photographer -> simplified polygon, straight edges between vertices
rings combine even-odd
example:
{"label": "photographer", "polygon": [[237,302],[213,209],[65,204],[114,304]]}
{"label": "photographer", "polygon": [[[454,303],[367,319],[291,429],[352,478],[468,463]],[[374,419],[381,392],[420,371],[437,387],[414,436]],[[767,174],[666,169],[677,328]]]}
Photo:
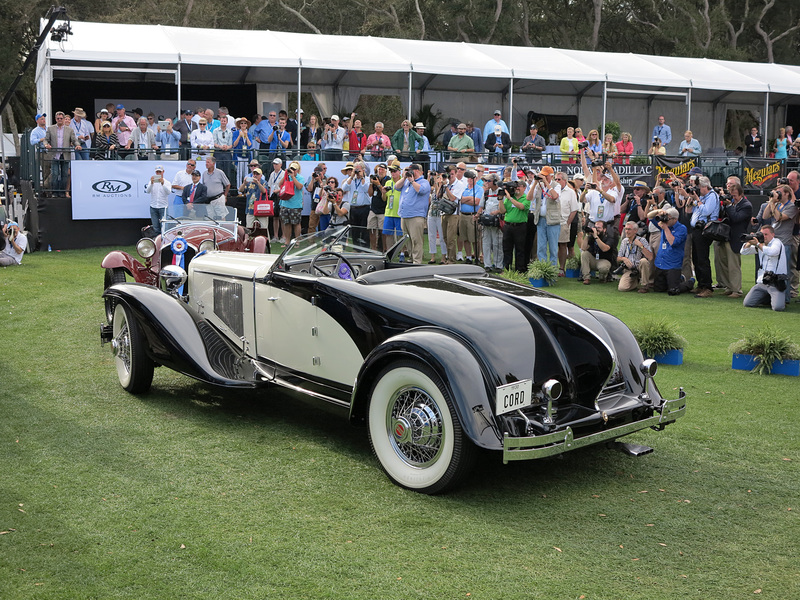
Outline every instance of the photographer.
{"label": "photographer", "polygon": [[546,143],[543,137],[538,134],[538,127],[535,123],[530,125],[530,135],[525,137],[522,145],[520,149],[526,153],[526,159],[531,163],[539,163],[542,159],[542,153],[546,147]]}
{"label": "photographer", "polygon": [[725,295],[734,298],[740,298],[742,294],[742,281],[740,252],[742,244],[741,238],[749,228],[750,220],[752,216],[752,205],[744,195],[742,187],[737,177],[729,177],[726,183],[726,191],[720,193],[720,215],[724,214],[727,218],[730,229],[729,239],[725,241],[714,241],[715,270],[718,283],[723,283],[726,289]]}
{"label": "photographer", "polygon": [[320,222],[321,208],[319,204],[323,194],[323,189],[326,183],[325,174],[325,169],[322,164],[318,164],[314,169],[312,175],[305,184],[305,188],[309,193],[311,197],[311,202],[310,209],[307,232],[314,232],[318,230]]}
{"label": "photographer", "polygon": [[349,220],[350,203],[344,200],[344,193],[341,188],[337,188],[333,192],[328,194],[323,210],[323,214],[329,216],[329,227],[335,227],[348,224]]}
{"label": "photographer", "polygon": [[661,138],[655,137],[652,142],[651,146],[648,150],[648,155],[662,155],[660,156],[666,155],[666,148],[662,144]]}
{"label": "photographer", "polygon": [[289,179],[294,185],[295,193],[292,198],[281,200],[281,209],[280,213],[283,230],[287,245],[293,237],[300,237],[301,233],[301,217],[303,202],[302,190],[306,179],[300,174],[301,168],[299,162],[294,161],[290,163],[285,172],[285,177]]}
{"label": "photographer", "polygon": [[619,206],[623,191],[620,181],[610,162],[593,161],[590,169],[586,161],[585,153],[581,153],[581,163],[586,182],[584,189],[578,201],[587,204],[588,219],[592,224],[601,221],[609,222],[615,220],[615,216],[619,213]]}
{"label": "photographer", "polygon": [[609,275],[612,265],[616,263],[617,245],[618,240],[616,229],[608,226],[603,220],[584,227],[584,237],[581,247],[581,275],[584,285],[590,285],[591,270],[597,270],[598,279],[602,283],[608,280]]}
{"label": "photographer", "polygon": [[12,221],[2,226],[3,246],[0,252],[0,266],[4,267],[21,264],[22,257],[27,247],[28,241],[26,236],[20,233],[20,229],[17,222]]}
{"label": "photographer", "polygon": [[698,292],[694,297],[701,298],[707,298],[713,296],[713,287],[710,255],[711,241],[703,235],[703,230],[707,223],[718,219],[719,213],[719,198],[717,194],[712,188],[708,177],[700,176],[697,181],[697,186],[691,186],[686,188],[689,198],[686,207],[686,212],[691,215],[692,259],[697,279]]}
{"label": "photographer", "polygon": [[[775,237],[783,244],[787,261],[787,273],[793,272],[797,265],[797,247],[795,243],[793,234],[794,226],[798,211],[795,201],[794,193],[789,186],[784,184],[779,186],[772,192],[763,212],[763,218],[772,225]],[[786,303],[790,303],[791,286],[787,286],[786,293]]]}
{"label": "photographer", "polygon": [[525,190],[528,184],[523,180],[504,182],[498,192],[498,198],[504,205],[505,215],[505,226],[503,230],[503,264],[505,269],[511,269],[513,260],[515,268],[518,272],[523,273],[527,271],[529,258],[525,252],[525,238],[531,201],[526,197]]}
{"label": "photographer", "polygon": [[686,210],[690,200],[690,196],[686,189],[687,186],[696,186],[698,178],[703,173],[698,167],[694,167],[689,172],[688,180],[686,182],[670,172],[671,179],[669,183],[673,194],[674,204],[679,212],[679,222],[687,228],[687,234],[684,251],[684,259],[682,267],[682,273],[687,280],[693,277],[694,273],[692,262],[692,257],[691,214]]}
{"label": "photographer", "polygon": [[467,186],[461,196],[459,207],[458,240],[459,244],[463,244],[464,252],[464,262],[468,264],[477,263],[477,257],[479,253],[477,243],[477,226],[476,217],[479,205],[483,197],[483,187],[475,182],[478,178],[476,171],[468,169],[463,177],[467,180]]}
{"label": "photographer", "polygon": [[498,176],[492,173],[484,177],[485,194],[480,202],[477,220],[483,225],[482,239],[484,269],[488,272],[502,272],[503,268],[502,233],[500,226],[500,221],[505,213],[505,205],[498,196]]}
{"label": "photographer", "polygon": [[[255,201],[265,197],[267,193],[267,182],[263,175],[262,170],[258,167],[251,171],[244,179],[237,191],[245,196],[246,216],[246,226],[251,229],[256,221],[260,226],[267,232],[269,221],[269,216],[259,217],[254,216]],[[199,179],[199,171],[197,175]]]}
{"label": "photographer", "polygon": [[450,214],[443,214],[442,219],[442,224],[447,251],[446,263],[455,263],[457,260],[458,225],[460,217],[458,213],[458,206],[460,205],[462,196],[467,187],[467,182],[464,176],[466,169],[465,163],[459,162],[455,167],[450,169],[447,183],[445,187],[444,197],[452,203],[456,203],[456,210]]}
{"label": "photographer", "polygon": [[551,264],[558,267],[558,241],[560,234],[561,220],[560,196],[562,189],[561,184],[553,179],[554,171],[551,166],[545,165],[538,174],[534,174],[535,184],[528,189],[527,197],[531,202],[531,209],[537,228],[537,255],[539,260],[548,260],[548,251]]}
{"label": "photographer", "polygon": [[369,248],[369,234],[367,229],[371,200],[369,193],[370,184],[366,177],[366,164],[362,162],[355,162],[351,171],[342,184],[342,189],[348,196],[350,206],[349,219],[352,229],[353,240],[356,245]]}
{"label": "photographer", "polygon": [[681,273],[685,249],[685,241],[688,236],[688,232],[686,226],[679,222],[679,212],[674,206],[664,209],[657,209],[646,216],[656,223],[661,233],[657,252],[654,263],[654,283],[653,288],[655,292],[666,292],[670,295],[677,295],[690,291],[694,285],[694,279],[685,279]]}
{"label": "photographer", "polygon": [[424,250],[423,244],[424,232],[431,194],[431,186],[422,174],[422,166],[418,163],[413,163],[405,170],[405,174],[396,187],[401,190],[401,196],[399,214],[403,231],[410,239],[412,260],[413,264],[421,264]]}
{"label": "photographer", "polygon": [[161,234],[161,221],[165,215],[171,189],[171,184],[164,179],[164,166],[158,165],[155,170],[155,175],[151,176],[145,187],[145,193],[151,194],[150,207],[150,212],[152,228],[156,235]]}
{"label": "photographer", "polygon": [[341,161],[343,157],[343,145],[347,130],[339,125],[339,116],[334,114],[330,118],[330,123],[325,125],[323,135],[324,149],[322,155],[324,161]]}
{"label": "photographer", "polygon": [[[400,199],[401,193],[397,185],[402,180],[402,175],[399,161],[395,160],[389,164],[388,169],[390,174],[388,179],[384,185],[386,192],[385,196],[386,204],[383,229],[382,230],[384,249],[387,250],[397,242],[398,238],[403,236],[401,219],[399,215]],[[444,242],[442,236],[442,246],[444,249]]]}
{"label": "photographer", "polygon": [[620,265],[614,273],[621,276],[618,286],[619,291],[632,291],[636,289],[638,280],[639,293],[647,293],[650,279],[653,256],[650,245],[644,237],[637,235],[638,227],[636,222],[628,221],[623,230],[624,234],[617,257],[617,261]]}
{"label": "photographer", "polygon": [[370,238],[370,248],[374,250],[378,250],[379,236],[383,229],[386,207],[386,191],[385,184],[389,179],[387,172],[387,165],[384,163],[379,163],[375,168],[376,173],[370,174],[369,181],[368,193],[370,197],[370,210],[368,214],[367,225]]}
{"label": "photographer", "polygon": [[774,311],[783,311],[786,303],[786,294],[787,258],[783,244],[776,238],[773,227],[769,225],[763,225],[758,234],[752,234],[743,245],[740,252],[743,255],[753,254],[757,253],[760,267],[757,274],[757,283],[750,289],[743,302],[744,307],[755,307],[769,303]]}

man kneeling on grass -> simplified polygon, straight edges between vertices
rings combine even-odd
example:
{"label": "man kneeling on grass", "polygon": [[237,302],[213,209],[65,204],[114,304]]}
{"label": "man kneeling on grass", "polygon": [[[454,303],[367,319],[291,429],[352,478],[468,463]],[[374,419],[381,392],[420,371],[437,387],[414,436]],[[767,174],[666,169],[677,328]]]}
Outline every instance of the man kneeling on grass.
{"label": "man kneeling on grass", "polygon": [[19,225],[13,221],[2,226],[2,238],[0,238],[0,266],[4,267],[8,266],[21,264],[22,257],[27,247],[27,237],[20,233]]}
{"label": "man kneeling on grass", "polygon": [[619,266],[615,273],[621,275],[618,287],[619,291],[634,291],[638,287],[639,293],[647,293],[653,255],[648,241],[643,237],[638,235],[638,226],[636,222],[628,221],[624,228],[624,237],[620,245],[617,260]]}

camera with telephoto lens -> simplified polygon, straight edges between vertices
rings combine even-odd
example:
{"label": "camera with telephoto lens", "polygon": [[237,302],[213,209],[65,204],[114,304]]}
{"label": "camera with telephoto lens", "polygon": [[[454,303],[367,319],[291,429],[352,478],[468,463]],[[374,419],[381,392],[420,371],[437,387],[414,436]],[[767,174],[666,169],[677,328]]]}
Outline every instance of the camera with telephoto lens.
{"label": "camera with telephoto lens", "polygon": [[604,162],[602,158],[599,158],[592,161],[591,160],[590,166],[593,167],[599,167],[604,166]]}
{"label": "camera with telephoto lens", "polygon": [[782,177],[777,181],[778,185],[789,185],[789,181],[788,177]]}
{"label": "camera with telephoto lens", "polygon": [[671,217],[664,211],[657,215],[657,220],[665,223],[669,221]]}
{"label": "camera with telephoto lens", "polygon": [[743,243],[749,242],[754,240],[761,244],[765,243],[765,239],[763,234],[760,230],[752,233],[743,233],[740,238],[740,241]]}
{"label": "camera with telephoto lens", "polygon": [[778,201],[781,201],[782,199],[782,191],[780,190],[774,190],[771,195],[772,196]]}
{"label": "camera with telephoto lens", "polygon": [[719,194],[719,198],[721,203],[726,204],[731,204],[733,200],[733,198],[731,194],[720,191]]}
{"label": "camera with telephoto lens", "polygon": [[582,231],[587,234],[592,235],[594,234],[594,229],[591,224],[587,224],[582,227]]}
{"label": "camera with telephoto lens", "polygon": [[335,192],[335,188],[334,187],[330,185],[327,185],[323,187],[323,190],[328,193],[331,194]]}
{"label": "camera with telephoto lens", "polygon": [[762,282],[764,285],[778,287],[779,283],[779,276],[775,272],[771,271],[765,271],[762,277]]}
{"label": "camera with telephoto lens", "polygon": [[690,186],[685,188],[687,193],[690,194],[696,194],[699,192],[699,188],[695,186]]}
{"label": "camera with telephoto lens", "polygon": [[278,126],[273,126],[273,131],[277,131],[278,130]]}
{"label": "camera with telephoto lens", "polygon": [[582,150],[588,147],[589,143],[589,142],[585,140],[583,141],[578,143],[578,149],[581,150]]}

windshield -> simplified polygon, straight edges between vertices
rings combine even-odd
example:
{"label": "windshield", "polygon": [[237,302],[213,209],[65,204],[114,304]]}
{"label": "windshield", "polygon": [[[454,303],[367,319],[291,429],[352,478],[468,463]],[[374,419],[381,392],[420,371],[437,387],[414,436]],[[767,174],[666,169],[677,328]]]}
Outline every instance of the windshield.
{"label": "windshield", "polygon": [[[297,259],[306,259],[315,256],[321,252],[330,251],[348,255],[363,254],[379,257],[383,257],[384,253],[378,250],[373,250],[367,245],[363,245],[363,238],[358,231],[366,229],[348,226],[329,228],[323,231],[311,233],[294,239],[284,252],[282,258],[284,262],[290,263]],[[370,242],[367,235],[367,244]]]}
{"label": "windshield", "polygon": [[209,204],[196,204],[174,204],[167,207],[166,213],[162,221],[162,232],[164,233],[176,227],[184,227],[189,223],[200,223],[206,225],[214,224],[235,234],[238,225],[236,209],[231,207],[215,207]]}

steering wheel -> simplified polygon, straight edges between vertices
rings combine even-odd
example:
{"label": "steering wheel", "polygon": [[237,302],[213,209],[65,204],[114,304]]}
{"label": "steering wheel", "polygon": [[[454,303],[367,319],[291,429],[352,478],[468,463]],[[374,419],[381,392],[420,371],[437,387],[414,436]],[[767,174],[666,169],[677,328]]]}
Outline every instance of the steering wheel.
{"label": "steering wheel", "polygon": [[[312,271],[316,271],[326,277],[336,277],[345,280],[353,280],[355,271],[352,265],[344,256],[337,252],[331,251],[323,251],[316,255],[309,264]],[[332,256],[338,259],[335,267],[331,270],[326,270],[316,263],[319,259],[327,255]]]}

